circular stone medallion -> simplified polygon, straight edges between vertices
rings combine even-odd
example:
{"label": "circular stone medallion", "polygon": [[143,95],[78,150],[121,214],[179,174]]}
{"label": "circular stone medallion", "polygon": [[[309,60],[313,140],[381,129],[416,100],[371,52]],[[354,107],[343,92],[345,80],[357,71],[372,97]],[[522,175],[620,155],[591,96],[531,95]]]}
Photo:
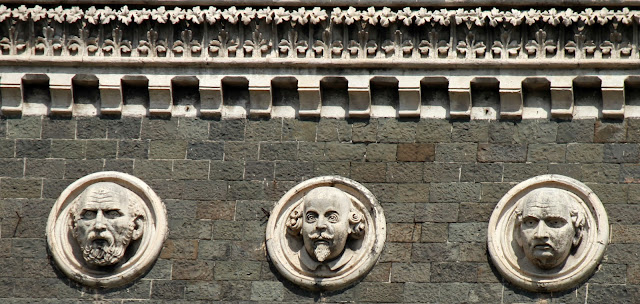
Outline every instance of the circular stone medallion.
{"label": "circular stone medallion", "polygon": [[559,291],[573,287],[584,280],[592,273],[602,257],[608,241],[609,231],[607,215],[601,202],[594,192],[584,184],[574,179],[559,175],[541,175],[522,182],[510,190],[499,202],[495,208],[490,219],[488,233],[488,248],[492,261],[500,273],[513,284],[530,291],[543,292]]}
{"label": "circular stone medallion", "polygon": [[305,288],[313,290],[334,290],[344,288],[366,275],[376,262],[383,248],[386,237],[386,224],[384,214],[377,200],[369,190],[355,181],[339,176],[326,176],[315,178],[302,182],[287,192],[279,201],[272,211],[267,225],[266,242],[269,256],[280,273],[289,280]]}
{"label": "circular stone medallion", "polygon": [[147,271],[158,257],[167,234],[167,218],[165,206],[160,199],[148,185],[136,177],[120,172],[99,172],[84,177],[69,185],[61,194],[50,213],[47,224],[47,241],[52,256],[59,269],[70,278],[88,286],[108,288],[120,286],[130,282]]}

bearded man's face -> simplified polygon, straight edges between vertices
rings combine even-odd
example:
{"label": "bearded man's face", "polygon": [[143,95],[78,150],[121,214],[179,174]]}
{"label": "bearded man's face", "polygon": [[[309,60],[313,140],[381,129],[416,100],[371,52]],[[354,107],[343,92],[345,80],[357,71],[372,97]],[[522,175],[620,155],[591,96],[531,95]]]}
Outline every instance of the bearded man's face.
{"label": "bearded man's face", "polygon": [[93,266],[109,266],[117,264],[123,257],[127,247],[133,238],[136,217],[130,209],[130,203],[126,190],[121,186],[110,183],[97,183],[90,186],[81,194],[74,218],[74,235],[82,251],[83,257],[87,263]]}
{"label": "bearded man's face", "polygon": [[334,259],[344,251],[345,245],[349,235],[349,216],[351,203],[347,196],[340,190],[329,187],[320,187],[311,191],[305,197],[302,230],[302,234],[305,248],[311,257],[315,258],[317,261],[322,262]]}

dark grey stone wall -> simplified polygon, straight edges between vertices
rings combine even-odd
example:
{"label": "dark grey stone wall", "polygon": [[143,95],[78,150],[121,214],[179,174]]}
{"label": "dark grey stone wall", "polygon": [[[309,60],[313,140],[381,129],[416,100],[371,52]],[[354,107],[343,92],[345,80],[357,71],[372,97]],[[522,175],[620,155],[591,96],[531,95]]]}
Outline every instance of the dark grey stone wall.
{"label": "dark grey stone wall", "polygon": [[[558,303],[634,303],[640,298],[640,168],[639,162],[640,120],[612,121],[579,120],[573,121],[527,121],[517,122],[379,119],[361,120],[304,120],[282,119],[258,120],[228,120],[121,118],[54,119],[46,117],[1,118],[0,123],[0,303],[192,303],[216,301],[303,302]],[[497,275],[486,254],[486,228],[494,205],[512,186],[533,176],[550,173],[564,174],[584,182],[596,192],[607,209],[611,226],[611,241],[601,266],[594,275],[574,289],[555,294],[533,294],[514,287]],[[80,286],[59,273],[47,253],[45,235],[46,219],[60,191],[81,176],[101,170],[114,170],[132,174],[146,181],[166,203],[171,231],[159,259],[148,274],[125,287],[113,290],[96,290]],[[268,213],[283,194],[299,182],[312,177],[333,174],[348,177],[366,185],[379,199],[386,215],[388,231],[386,247],[378,263],[363,281],[340,292],[309,293],[284,280],[266,258],[264,237]]]}

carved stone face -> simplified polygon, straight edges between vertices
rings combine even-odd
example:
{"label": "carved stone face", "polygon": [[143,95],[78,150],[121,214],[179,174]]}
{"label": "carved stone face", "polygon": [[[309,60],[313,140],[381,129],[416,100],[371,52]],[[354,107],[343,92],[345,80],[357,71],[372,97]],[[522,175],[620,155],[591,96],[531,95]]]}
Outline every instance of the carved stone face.
{"label": "carved stone face", "polygon": [[134,200],[130,199],[129,194],[125,188],[114,183],[100,182],[87,187],[75,203],[75,210],[72,214],[73,222],[73,234],[81,248],[84,259],[91,266],[108,266],[116,264],[122,259],[130,242],[139,238],[142,234],[143,227],[142,223],[143,219]]}
{"label": "carved stone face", "polygon": [[305,248],[310,256],[321,262],[333,259],[340,255],[343,251],[348,237],[350,228],[349,217],[351,203],[349,199],[341,190],[330,187],[320,187],[310,191],[304,198],[304,206],[302,228],[302,234]]}
{"label": "carved stone face", "polygon": [[531,192],[525,197],[522,205],[518,241],[528,259],[536,266],[542,269],[551,269],[561,265],[565,262],[571,251],[573,246],[579,242],[574,224],[578,213],[572,210],[572,198],[561,190],[539,189]]}

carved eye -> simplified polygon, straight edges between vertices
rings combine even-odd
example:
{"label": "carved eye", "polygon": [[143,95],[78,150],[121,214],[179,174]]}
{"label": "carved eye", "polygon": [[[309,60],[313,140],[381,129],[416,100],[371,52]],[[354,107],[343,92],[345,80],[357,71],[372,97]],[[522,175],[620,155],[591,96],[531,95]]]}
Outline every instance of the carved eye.
{"label": "carved eye", "polygon": [[316,221],[317,219],[317,214],[312,212],[308,212],[305,217],[307,222],[310,223],[312,223]]}
{"label": "carved eye", "polygon": [[82,214],[82,218],[86,220],[91,220],[96,218],[96,211],[90,210],[85,210]]}
{"label": "carved eye", "polygon": [[328,222],[329,221],[331,223],[337,223],[339,221],[339,217],[338,213],[334,212],[333,212],[327,215]]}
{"label": "carved eye", "polygon": [[564,219],[560,218],[552,218],[547,221],[547,225],[550,227],[555,228],[559,228],[563,227],[566,223],[566,222]]}
{"label": "carved eye", "polygon": [[109,210],[104,213],[105,217],[110,219],[114,219],[121,216],[122,215],[119,211],[115,210]]}
{"label": "carved eye", "polygon": [[528,228],[532,228],[538,225],[538,221],[539,220],[533,217],[528,217],[524,219],[522,225]]}

